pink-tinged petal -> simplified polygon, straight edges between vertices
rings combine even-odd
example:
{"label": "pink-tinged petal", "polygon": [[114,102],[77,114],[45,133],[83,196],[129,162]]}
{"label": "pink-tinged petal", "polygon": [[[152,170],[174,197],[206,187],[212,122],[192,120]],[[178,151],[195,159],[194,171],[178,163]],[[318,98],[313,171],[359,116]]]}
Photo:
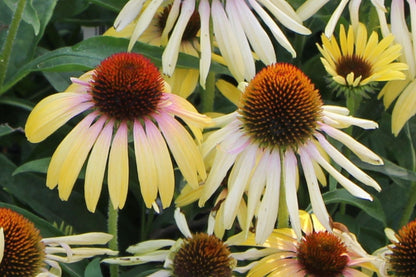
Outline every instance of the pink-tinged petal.
{"label": "pink-tinged petal", "polygon": [[231,171],[228,181],[229,194],[224,202],[224,208],[226,212],[224,215],[224,225],[226,229],[230,229],[232,225],[237,214],[237,211],[244,192],[248,184],[249,178],[256,162],[256,158],[257,146],[249,146],[241,152],[237,157],[234,165]]}
{"label": "pink-tinged petal", "polygon": [[147,138],[150,146],[156,167],[157,171],[157,176],[158,181],[157,185],[159,190],[160,198],[162,203],[162,207],[165,208],[169,206],[173,197],[175,184],[173,168],[171,159],[169,151],[167,146],[159,130],[154,123],[149,120],[145,120],[145,125]]}
{"label": "pink-tinged petal", "polygon": [[47,173],[46,184],[48,188],[53,189],[58,183],[59,175],[61,171],[64,162],[68,154],[73,147],[77,147],[79,146],[74,146],[74,142],[87,131],[89,127],[94,120],[98,115],[94,113],[91,113],[76,125],[73,129],[64,139],[59,145],[55,151],[51,159],[48,169]]}
{"label": "pink-tinged petal", "polygon": [[72,93],[58,93],[47,97],[38,103],[31,112],[27,120],[25,127],[26,136],[30,142],[35,143],[42,141],[73,117],[93,106],[93,102],[88,102],[91,98],[90,94]]}
{"label": "pink-tinged petal", "polygon": [[296,183],[298,171],[297,173],[297,160],[295,155],[292,150],[287,150],[284,156],[283,161],[283,183],[285,187],[285,192],[286,204],[289,214],[291,225],[297,236],[300,237],[302,236],[300,220],[299,219],[299,209],[297,195],[297,187]]}
{"label": "pink-tinged petal", "polygon": [[155,117],[166,141],[184,178],[188,181],[190,185],[197,189],[198,185],[198,181],[197,172],[202,179],[206,179],[206,172],[202,157],[192,138],[183,126],[170,115],[168,114],[163,114],[155,116]]}
{"label": "pink-tinged petal", "polygon": [[310,197],[312,208],[314,213],[322,224],[327,230],[331,230],[329,222],[329,215],[322,197],[319,187],[318,182],[313,165],[312,160],[306,148],[307,147],[313,148],[315,146],[311,144],[304,147],[299,150],[299,154],[303,170],[307,184],[308,190]]}
{"label": "pink-tinged petal", "polygon": [[86,168],[85,181],[84,191],[86,204],[89,211],[94,212],[96,208],[102,188],[103,181],[107,162],[108,156],[113,134],[114,121],[110,120],[103,129],[98,137],[90,154]]}
{"label": "pink-tinged petal", "polygon": [[72,149],[68,152],[59,175],[58,182],[59,196],[63,201],[68,199],[76,180],[83,165],[90,151],[98,136],[101,131],[106,120],[106,117],[103,116],[86,131],[81,134],[73,143]]}
{"label": "pink-tinged petal", "polygon": [[[266,186],[261,203],[260,204],[256,229],[256,243],[262,244],[272,232],[274,228],[278,214],[279,200],[281,181],[281,165],[279,152],[275,150],[270,155],[270,164],[267,165],[268,170],[266,178]],[[249,171],[248,169],[245,170]]]}
{"label": "pink-tinged petal", "polygon": [[109,155],[108,174],[108,183],[109,195],[114,209],[123,208],[127,197],[128,187],[129,168],[128,165],[128,142],[127,131],[128,131],[126,122],[122,122],[119,127],[115,135],[112,143]]}
{"label": "pink-tinged petal", "polygon": [[270,155],[268,151],[262,151],[258,150],[258,155],[263,155],[258,159],[260,159],[249,184],[247,195],[247,224],[243,230],[243,231],[248,232],[250,227],[250,223],[254,216],[256,210],[260,202],[260,199],[266,183],[266,178],[268,171],[268,167],[270,163]]}
{"label": "pink-tinged petal", "polygon": [[199,11],[201,25],[200,30],[200,49],[201,53],[200,62],[200,83],[203,88],[205,88],[205,84],[207,76],[208,75],[211,62],[211,51],[212,53],[211,47],[209,25],[210,12],[210,8],[208,0],[201,0],[199,4],[198,13]]}
{"label": "pink-tinged petal", "polygon": [[344,168],[344,169],[358,180],[365,184],[374,188],[379,192],[381,188],[375,180],[369,176],[356,166],[349,160],[340,152],[326,140],[324,136],[316,132],[315,137],[319,140],[320,145],[333,160],[339,165]]}
{"label": "pink-tinged petal", "polygon": [[241,125],[241,121],[237,120],[234,120],[234,121],[228,124],[224,127],[210,134],[205,140],[201,147],[201,151],[204,158],[218,145],[231,136],[237,136],[242,137],[242,134],[238,131]]}
{"label": "pink-tinged petal", "polygon": [[136,120],[134,121],[133,132],[134,144],[136,163],[140,185],[141,192],[146,206],[147,208],[151,208],[152,204],[155,200],[157,196],[158,188],[157,186],[158,182],[156,165],[153,156],[152,149],[144,130],[140,122]]}

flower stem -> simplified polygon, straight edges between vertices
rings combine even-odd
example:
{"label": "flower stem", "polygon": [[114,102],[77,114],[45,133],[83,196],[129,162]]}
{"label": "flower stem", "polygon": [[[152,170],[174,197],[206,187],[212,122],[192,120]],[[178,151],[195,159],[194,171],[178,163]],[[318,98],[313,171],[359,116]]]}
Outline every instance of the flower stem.
{"label": "flower stem", "polygon": [[[407,205],[406,205],[399,223],[399,227],[401,227],[405,225],[409,222],[413,212],[416,205],[416,182],[412,181],[410,185],[409,196],[408,200]],[[411,155],[412,163],[412,170],[416,172],[416,153],[414,144],[412,138],[411,130],[410,129],[409,122],[407,122],[406,125],[406,129],[405,129],[407,136],[409,139]]]}
{"label": "flower stem", "polygon": [[11,22],[6,39],[3,50],[0,56],[0,95],[5,92],[3,90],[3,85],[6,75],[9,61],[18,29],[23,16],[24,9],[26,4],[26,0],[19,0],[16,10]]}
{"label": "flower stem", "polygon": [[203,92],[201,96],[202,100],[202,112],[204,113],[209,112],[214,110],[215,87],[215,73],[210,72],[207,77],[206,84],[206,88],[204,92]]}
{"label": "flower stem", "polygon": [[[118,209],[114,209],[110,199],[109,201],[108,208],[108,233],[112,235],[113,235],[113,239],[109,242],[109,248],[115,251],[118,251]],[[119,275],[119,266],[117,265],[110,265],[110,276],[113,277],[118,277]]]}

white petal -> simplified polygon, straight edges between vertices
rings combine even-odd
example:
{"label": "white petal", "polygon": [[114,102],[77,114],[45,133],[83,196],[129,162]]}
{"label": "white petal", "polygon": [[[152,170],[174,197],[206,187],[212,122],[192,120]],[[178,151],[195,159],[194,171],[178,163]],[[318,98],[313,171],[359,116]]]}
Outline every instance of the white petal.
{"label": "white petal", "polygon": [[180,208],[176,208],[174,214],[175,221],[177,226],[181,232],[185,237],[190,238],[192,237],[192,234],[188,226],[186,218],[184,214],[182,212],[181,214]]}

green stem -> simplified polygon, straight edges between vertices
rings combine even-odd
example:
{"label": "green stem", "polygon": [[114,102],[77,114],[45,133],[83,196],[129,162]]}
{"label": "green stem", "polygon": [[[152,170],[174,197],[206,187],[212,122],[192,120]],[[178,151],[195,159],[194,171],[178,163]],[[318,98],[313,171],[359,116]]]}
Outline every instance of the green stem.
{"label": "green stem", "polygon": [[16,10],[11,22],[2,53],[0,57],[0,95],[5,92],[3,90],[3,85],[6,75],[9,62],[17,32],[21,21],[26,3],[26,0],[19,0]]}
{"label": "green stem", "polygon": [[[406,205],[399,223],[400,228],[401,227],[407,224],[410,220],[413,212],[416,205],[416,182],[412,181],[410,185],[409,196],[408,200],[407,205]],[[410,147],[412,162],[412,170],[416,172],[416,154],[415,147],[413,142],[409,124],[407,121],[405,130],[409,139]]]}
{"label": "green stem", "polygon": [[215,73],[210,72],[207,77],[206,82],[206,88],[204,92],[203,92],[201,96],[202,102],[202,111],[203,113],[210,112],[214,110],[215,87]]}
{"label": "green stem", "polygon": [[[108,210],[108,233],[113,235],[113,239],[109,242],[109,248],[115,251],[118,251],[118,209],[114,209],[110,199],[109,201]],[[119,275],[119,266],[117,265],[110,265],[110,276],[113,277],[118,277]]]}
{"label": "green stem", "polygon": [[283,151],[280,151],[281,168],[280,187],[279,197],[278,218],[278,228],[285,228],[289,227],[289,214],[286,201],[286,197],[284,181],[285,181],[283,175],[284,170],[283,167],[283,158],[284,154]]}

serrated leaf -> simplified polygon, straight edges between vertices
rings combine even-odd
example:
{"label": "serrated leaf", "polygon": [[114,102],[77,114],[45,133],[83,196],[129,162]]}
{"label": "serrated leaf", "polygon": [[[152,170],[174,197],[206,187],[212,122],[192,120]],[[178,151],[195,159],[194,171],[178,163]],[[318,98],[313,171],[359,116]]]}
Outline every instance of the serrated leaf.
{"label": "serrated leaf", "polygon": [[376,219],[381,222],[386,226],[386,218],[380,201],[376,198],[372,201],[365,200],[357,198],[352,195],[344,189],[339,189],[325,193],[322,195],[325,203],[328,204],[336,204],[343,203],[351,205],[359,208],[370,216]]}

